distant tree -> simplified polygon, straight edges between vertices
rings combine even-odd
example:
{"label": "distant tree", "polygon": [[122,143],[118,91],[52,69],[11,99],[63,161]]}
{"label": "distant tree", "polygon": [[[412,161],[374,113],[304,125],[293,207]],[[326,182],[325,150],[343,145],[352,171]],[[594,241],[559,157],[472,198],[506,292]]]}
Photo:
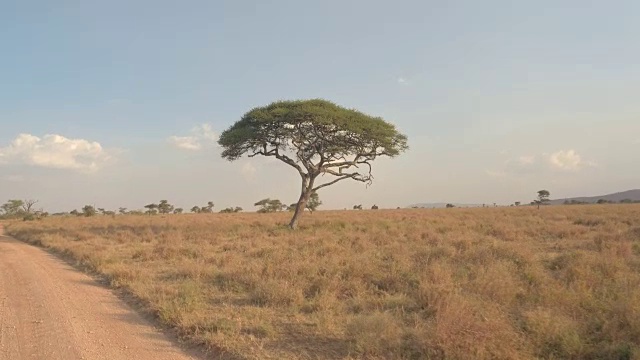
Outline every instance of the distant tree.
{"label": "distant tree", "polygon": [[456,206],[450,203],[447,203],[446,206],[446,208],[453,208]]}
{"label": "distant tree", "polygon": [[159,205],[154,203],[143,206],[148,210],[144,212],[146,213],[144,214],[150,215],[154,215],[158,213],[158,209]]}
{"label": "distant tree", "polygon": [[319,196],[317,192],[313,192],[310,197],[308,201],[307,200],[306,208],[312,213],[317,210],[318,207],[322,205],[322,201],[319,198]]}
{"label": "distant tree", "polygon": [[255,203],[254,206],[258,206],[261,208],[256,212],[261,213],[267,213],[278,212],[286,209],[288,207],[279,200],[275,199],[266,198]]}
{"label": "distant tree", "polygon": [[598,201],[597,199],[597,204],[606,204],[610,202],[604,199],[599,199]]}
{"label": "distant tree", "polygon": [[630,204],[634,202],[632,199],[624,199],[619,202],[622,204]]}
{"label": "distant tree", "polygon": [[183,208],[177,208],[173,210],[173,213],[176,214],[182,214],[183,212]]}
{"label": "distant tree", "polygon": [[211,213],[213,212],[214,204],[213,202],[209,201],[206,206],[201,207],[200,210],[201,213]]}
{"label": "distant tree", "polygon": [[371,208],[373,210],[377,210],[380,208],[378,206],[374,204]]}
{"label": "distant tree", "polygon": [[220,211],[220,213],[237,213],[242,211],[243,209],[240,207],[229,207]]}
{"label": "distant tree", "polygon": [[169,203],[168,200],[161,200],[157,207],[158,212],[162,214],[169,214],[174,210],[174,206]]}
{"label": "distant tree", "polygon": [[126,214],[127,214],[127,208],[121,207],[120,207],[118,211],[119,213],[123,215]]}
{"label": "distant tree", "polygon": [[521,204],[521,202],[517,201],[513,204],[516,206],[520,206]]}
{"label": "distant tree", "polygon": [[534,200],[533,203],[537,205],[538,209],[540,208],[540,205],[544,205],[548,203],[549,202],[550,192],[546,190],[540,190],[536,193],[538,194],[538,199]]}
{"label": "distant tree", "polygon": [[91,217],[96,215],[97,213],[96,209],[93,206],[89,205],[85,205],[82,209],[82,215],[86,217]]}
{"label": "distant tree", "polygon": [[142,210],[132,210],[127,213],[129,215],[136,215],[141,216],[139,215],[143,215],[146,213]]}
{"label": "distant tree", "polygon": [[69,212],[71,213],[68,214],[76,216],[80,216],[83,214],[76,209],[73,210]]}
{"label": "distant tree", "polygon": [[291,204],[287,207],[287,211],[293,212],[293,210],[294,212],[297,206],[297,203],[293,203]]}
{"label": "distant tree", "polygon": [[32,213],[33,207],[34,205],[38,203],[38,201],[36,200],[30,199],[26,199],[25,201],[24,199],[22,206],[22,210],[26,213]]}
{"label": "distant tree", "polygon": [[20,216],[24,211],[24,205],[25,205],[23,200],[8,200],[6,203],[0,206],[1,211],[4,217],[10,218]]}
{"label": "distant tree", "polygon": [[353,208],[355,210],[362,210],[363,208],[361,204],[359,205],[354,205]]}
{"label": "distant tree", "polygon": [[[272,156],[295,169],[301,177],[301,190],[296,209],[289,224],[290,229],[296,229],[299,218],[312,194],[320,189],[348,179],[370,184],[373,180],[371,163],[376,159],[384,156],[395,157],[407,149],[407,137],[396,130],[395,126],[378,117],[373,117],[351,109],[347,109],[325,100],[315,99],[300,101],[279,101],[264,107],[254,109],[245,114],[238,122],[222,133],[218,142],[223,148],[222,157],[231,161],[239,159],[246,154],[250,157],[259,156]],[[320,185],[315,183],[320,175],[330,175],[336,178]]]}
{"label": "distant tree", "polygon": [[105,209],[103,208],[97,208],[97,212],[103,215],[105,215]]}
{"label": "distant tree", "polygon": [[201,208],[199,206],[196,206],[192,207],[190,211],[193,213],[199,213],[201,212]]}

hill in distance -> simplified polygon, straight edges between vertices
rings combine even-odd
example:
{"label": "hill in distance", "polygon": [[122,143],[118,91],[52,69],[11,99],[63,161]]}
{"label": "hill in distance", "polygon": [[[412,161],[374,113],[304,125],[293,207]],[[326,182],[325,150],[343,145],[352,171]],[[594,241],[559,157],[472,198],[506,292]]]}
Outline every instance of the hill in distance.
{"label": "hill in distance", "polygon": [[[606,195],[585,197],[579,197],[556,199],[551,200],[548,204],[555,205],[561,205],[568,201],[568,202],[575,201],[585,203],[597,203],[597,201],[601,199],[610,202],[618,203],[623,200],[630,200],[634,202],[640,202],[640,189],[635,189]],[[445,208],[447,203],[418,203],[407,206],[407,208],[412,208],[416,207],[421,208]],[[457,207],[463,208],[468,207],[482,207],[482,204],[470,204],[452,203]],[[486,203],[486,206],[491,207],[494,205]]]}
{"label": "hill in distance", "polygon": [[550,204],[554,205],[558,205],[562,204],[566,201],[574,201],[590,203],[595,203],[599,200],[602,199],[608,202],[613,202],[617,203],[624,200],[640,201],[640,189],[635,189],[622,192],[599,196],[584,197],[580,197],[557,199],[551,200]]}

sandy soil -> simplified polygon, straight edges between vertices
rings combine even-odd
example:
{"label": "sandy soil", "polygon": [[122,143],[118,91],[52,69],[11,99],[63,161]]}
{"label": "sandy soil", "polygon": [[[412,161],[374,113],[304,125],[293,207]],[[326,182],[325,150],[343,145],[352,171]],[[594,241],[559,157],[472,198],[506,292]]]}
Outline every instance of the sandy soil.
{"label": "sandy soil", "polygon": [[15,360],[36,359],[59,360],[89,359],[117,359],[163,360],[204,359],[203,355],[197,351],[181,348],[172,338],[156,328],[129,307],[112,292],[88,276],[74,269],[59,259],[43,250],[2,235],[2,228],[0,224],[0,359]]}

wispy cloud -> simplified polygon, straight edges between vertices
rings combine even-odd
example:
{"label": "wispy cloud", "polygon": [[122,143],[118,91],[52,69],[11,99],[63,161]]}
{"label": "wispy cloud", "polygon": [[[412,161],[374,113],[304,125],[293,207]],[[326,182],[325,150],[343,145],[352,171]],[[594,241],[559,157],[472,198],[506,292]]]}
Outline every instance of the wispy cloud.
{"label": "wispy cloud", "polygon": [[19,134],[7,147],[0,147],[0,164],[23,164],[41,167],[74,170],[85,172],[95,172],[112,159],[112,155],[102,147],[100,143],[83,139],[70,139],[60,135],[50,134],[41,138],[30,134]]}
{"label": "wispy cloud", "polygon": [[167,139],[172,145],[180,149],[187,150],[191,150],[195,151],[200,150],[202,146],[198,138],[191,136],[172,136]]}
{"label": "wispy cloud", "polygon": [[409,84],[409,80],[403,77],[397,77],[397,80],[396,78],[397,83],[403,85],[407,85]]}
{"label": "wispy cloud", "polygon": [[202,124],[192,128],[189,136],[171,136],[166,140],[175,147],[179,149],[193,151],[197,151],[203,149],[205,146],[215,144],[218,138],[218,134],[215,132],[210,124]]}

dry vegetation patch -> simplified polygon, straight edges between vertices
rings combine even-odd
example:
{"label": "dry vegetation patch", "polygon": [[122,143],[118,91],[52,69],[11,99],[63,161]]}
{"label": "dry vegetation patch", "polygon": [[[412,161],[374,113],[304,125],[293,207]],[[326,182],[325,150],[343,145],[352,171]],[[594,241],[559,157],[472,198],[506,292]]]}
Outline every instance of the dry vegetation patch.
{"label": "dry vegetation patch", "polygon": [[304,218],[298,231],[285,229],[289,214],[233,214],[75,218],[53,218],[35,222],[10,224],[9,231],[14,237],[68,254],[78,262],[107,276],[113,286],[125,288],[143,302],[161,321],[173,327],[190,340],[223,351],[231,358],[264,359],[339,358],[398,359],[640,359],[640,205],[603,205],[532,208],[464,209],[320,212]]}

